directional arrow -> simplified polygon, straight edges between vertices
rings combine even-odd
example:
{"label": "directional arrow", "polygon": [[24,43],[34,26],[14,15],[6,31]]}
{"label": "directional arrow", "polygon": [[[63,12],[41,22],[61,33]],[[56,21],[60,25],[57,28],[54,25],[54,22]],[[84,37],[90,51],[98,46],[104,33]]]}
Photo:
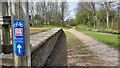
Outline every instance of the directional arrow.
{"label": "directional arrow", "polygon": [[21,50],[20,49],[22,48],[20,44],[18,44],[17,49],[18,47],[18,52],[21,53]]}

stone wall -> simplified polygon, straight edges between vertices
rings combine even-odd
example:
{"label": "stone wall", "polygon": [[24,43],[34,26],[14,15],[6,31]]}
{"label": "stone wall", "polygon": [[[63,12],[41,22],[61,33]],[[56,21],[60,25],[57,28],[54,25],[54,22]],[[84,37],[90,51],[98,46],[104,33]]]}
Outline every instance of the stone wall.
{"label": "stone wall", "polygon": [[60,37],[61,34],[63,34],[63,30],[61,29],[53,29],[40,33],[33,35],[31,35],[31,41],[30,41],[32,45],[31,53],[32,57],[31,56],[32,62],[32,66],[44,66],[45,65],[48,58],[51,54],[54,49],[55,46],[58,46],[54,44],[56,44],[56,43]]}

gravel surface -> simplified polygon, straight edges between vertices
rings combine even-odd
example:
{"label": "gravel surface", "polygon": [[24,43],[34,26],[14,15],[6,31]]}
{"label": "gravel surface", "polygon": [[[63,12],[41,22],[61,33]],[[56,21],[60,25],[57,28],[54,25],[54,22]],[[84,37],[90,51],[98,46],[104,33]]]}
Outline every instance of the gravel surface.
{"label": "gravel surface", "polygon": [[71,28],[73,29],[67,30],[72,33],[80,39],[86,46],[86,48],[90,50],[91,51],[102,60],[103,60],[108,63],[106,64],[109,64],[109,66],[118,66],[118,50],[116,50],[113,48],[101,42],[97,41],[94,39],[82,33],[75,30],[75,28]]}

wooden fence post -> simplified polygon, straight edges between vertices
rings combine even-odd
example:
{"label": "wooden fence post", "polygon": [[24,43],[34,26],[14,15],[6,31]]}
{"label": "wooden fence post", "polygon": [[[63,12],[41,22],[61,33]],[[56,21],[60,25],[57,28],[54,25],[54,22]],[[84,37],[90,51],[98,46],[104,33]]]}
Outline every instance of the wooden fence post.
{"label": "wooden fence post", "polygon": [[13,21],[16,20],[23,20],[24,22],[24,44],[25,48],[24,46],[25,51],[25,55],[23,56],[17,56],[14,51],[14,62],[15,66],[27,66],[31,67],[31,56],[30,41],[29,26],[30,25],[29,22],[29,17],[28,10],[29,12],[28,7],[28,2],[21,2],[19,1],[21,0],[17,0],[20,2],[15,2],[11,2],[11,9],[12,23],[12,27],[13,25]]}
{"label": "wooden fence post", "polygon": [[2,2],[2,15],[3,21],[2,28],[2,32],[3,42],[3,46],[2,47],[6,48],[2,50],[4,50],[4,52],[4,53],[8,53],[5,51],[7,48],[6,47],[10,46],[11,42],[10,44],[10,25],[9,24],[11,23],[5,20],[9,15],[8,8],[8,3],[6,2]]}

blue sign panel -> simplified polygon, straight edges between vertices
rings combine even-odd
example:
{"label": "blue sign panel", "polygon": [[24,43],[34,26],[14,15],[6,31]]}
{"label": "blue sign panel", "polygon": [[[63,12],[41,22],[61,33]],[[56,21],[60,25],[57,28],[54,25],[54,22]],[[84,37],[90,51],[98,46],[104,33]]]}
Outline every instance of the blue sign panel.
{"label": "blue sign panel", "polygon": [[24,51],[25,53],[24,48],[24,21],[22,20],[14,20],[14,51],[17,56],[23,56],[25,54]]}

